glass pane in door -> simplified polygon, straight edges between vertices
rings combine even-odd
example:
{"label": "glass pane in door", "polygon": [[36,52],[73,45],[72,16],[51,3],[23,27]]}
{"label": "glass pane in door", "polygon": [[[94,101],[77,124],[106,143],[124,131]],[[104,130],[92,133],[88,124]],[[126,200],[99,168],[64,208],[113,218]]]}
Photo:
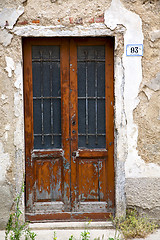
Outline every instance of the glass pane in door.
{"label": "glass pane in door", "polygon": [[78,46],[77,53],[77,58],[78,80],[78,144],[79,148],[106,148],[105,113],[105,46]]}
{"label": "glass pane in door", "polygon": [[60,72],[60,46],[32,46],[32,60],[33,82],[33,111],[34,133],[34,149],[46,149],[61,148],[61,95]]}

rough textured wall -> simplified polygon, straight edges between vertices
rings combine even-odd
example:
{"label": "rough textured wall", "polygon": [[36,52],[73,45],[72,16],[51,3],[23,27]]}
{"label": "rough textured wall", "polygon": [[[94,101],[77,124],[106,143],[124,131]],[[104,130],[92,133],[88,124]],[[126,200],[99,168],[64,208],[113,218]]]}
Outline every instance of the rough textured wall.
{"label": "rough textured wall", "polygon": [[[134,1],[123,0],[124,5],[129,9],[137,13],[141,17],[142,21],[142,26],[144,37],[144,55],[142,59],[142,67],[143,77],[138,96],[139,100],[139,104],[134,111],[134,119],[138,127],[138,136],[137,147],[138,153],[141,157],[146,163],[154,163],[160,165],[160,1],[144,1],[132,0]],[[147,213],[150,217],[159,220],[160,207],[159,203],[160,201],[159,188],[160,178],[152,178],[148,175],[147,179],[144,172],[144,179],[142,174],[142,178],[126,178],[126,187],[127,207],[136,207],[141,211]],[[160,171],[158,167],[156,172],[155,170],[155,175]]]}
{"label": "rough textured wall", "polygon": [[[154,163],[160,165],[160,1],[150,1],[148,0],[144,1],[135,0],[131,1],[127,0],[123,0],[123,4],[124,4],[126,8],[137,13],[141,18],[142,22],[142,26],[144,38],[144,54],[142,60],[142,68],[143,78],[140,87],[138,97],[139,101],[138,105],[134,111],[134,120],[138,126],[138,135],[137,148],[139,156],[147,163]],[[159,190],[159,186],[160,178],[154,178],[159,171],[159,167],[152,176],[148,175],[147,179],[144,172],[141,178],[126,178],[126,189],[127,207],[136,207],[141,211],[146,213],[152,218],[159,219],[160,207],[159,203],[160,201]]]}
{"label": "rough textured wall", "polygon": [[70,0],[65,1],[59,0],[55,1],[47,0],[49,1],[38,0],[32,1],[34,0],[29,0],[24,2],[25,10],[23,16],[21,16],[18,23],[16,23],[20,25],[26,23],[31,24],[33,23],[41,25],[50,25],[55,26],[59,24],[61,24],[64,26],[71,27],[76,24],[84,24],[96,22],[103,22],[103,15],[104,11],[109,5],[111,1],[110,0],[106,1],[105,0],[95,1],[89,1],[86,3],[87,2],[83,0],[77,1],[68,1]]}
{"label": "rough textured wall", "polygon": [[153,1],[145,0],[135,0],[131,1],[127,0],[122,0],[126,8],[137,13],[141,17],[142,21],[142,25],[144,37],[144,55],[142,59],[143,80],[139,92],[139,104],[135,110],[134,115],[135,122],[138,124],[138,147],[137,145],[139,155],[148,163],[149,162],[156,163],[160,165],[160,1],[152,0]]}
{"label": "rough textured wall", "polygon": [[7,2],[3,1],[0,4],[1,13],[0,11],[0,112],[1,116],[0,127],[0,192],[0,200],[1,198],[0,207],[0,228],[4,228],[8,219],[10,210],[11,210],[16,191],[20,189],[21,184],[23,176],[24,162],[24,158],[23,154],[24,150],[23,125],[23,108],[22,69],[22,52],[21,39],[17,37],[8,32],[12,29],[18,18],[23,12],[23,8],[19,6],[20,2],[12,2],[14,1]]}
{"label": "rough textured wall", "polygon": [[23,177],[22,167],[24,163],[23,162],[24,141],[23,138],[23,105],[22,98],[23,100],[22,91],[22,75],[21,60],[22,58],[21,39],[15,37],[12,42],[8,47],[4,47],[1,51],[1,58],[0,65],[1,63],[0,76],[0,112],[1,116],[0,127],[1,131],[0,135],[0,186],[1,184],[0,190],[1,200],[0,207],[1,211],[0,218],[2,218],[2,222],[1,227],[3,227],[7,220],[9,211],[11,208],[13,201],[15,197],[15,191],[20,189],[21,181]]}
{"label": "rough textured wall", "polygon": [[139,212],[143,214],[147,214],[150,219],[153,219],[158,221],[156,222],[160,222],[159,214],[160,212],[160,204],[159,206],[160,198],[160,190],[159,192],[160,186],[160,178],[137,178],[135,179],[131,178],[127,178],[126,181],[126,188],[127,206],[130,208],[136,208]]}

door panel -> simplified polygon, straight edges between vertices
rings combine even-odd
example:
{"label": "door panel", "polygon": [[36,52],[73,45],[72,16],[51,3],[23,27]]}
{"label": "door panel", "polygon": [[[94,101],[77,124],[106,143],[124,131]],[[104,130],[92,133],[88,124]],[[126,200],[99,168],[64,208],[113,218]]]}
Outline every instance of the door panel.
{"label": "door panel", "polygon": [[47,160],[37,160],[35,163],[35,174],[36,182],[35,201],[58,201],[62,200],[62,188],[60,178],[61,180],[61,161],[58,159],[53,161]]}
{"label": "door panel", "polygon": [[23,41],[24,65],[24,91],[25,113],[25,132],[26,154],[26,218],[31,221],[52,220],[68,220],[92,218],[93,219],[104,219],[114,212],[114,183],[113,144],[114,140],[113,131],[113,40],[110,38],[25,38]]}
{"label": "door panel", "polygon": [[[114,176],[113,155],[113,86],[113,80],[109,79],[108,71],[110,71],[113,77],[113,44],[111,40],[92,38],[88,39],[72,39],[70,49],[70,84],[71,90],[70,97],[71,109],[70,113],[71,119],[71,185],[72,207],[72,211],[77,212],[85,212],[90,213],[90,216],[94,218],[95,213],[102,212],[105,219],[105,213],[113,211],[114,205]],[[107,102],[108,93],[112,101]],[[108,137],[106,130],[110,126]],[[76,119],[73,126],[72,118]],[[109,172],[112,172],[109,179]],[[112,150],[112,154],[110,154],[111,148]],[[110,84],[106,82],[111,81]],[[112,50],[108,50],[109,47]]]}
{"label": "door panel", "polygon": [[[24,91],[25,113],[25,127],[26,159],[26,218],[33,220],[50,219],[52,214],[70,211],[70,170],[68,166],[70,165],[70,144],[68,140],[69,138],[69,56],[68,52],[69,48],[68,44],[62,39],[41,39],[29,38],[23,40],[24,66]],[[64,217],[58,215],[56,218],[62,219]]]}
{"label": "door panel", "polygon": [[[78,177],[79,185],[79,200],[80,202],[93,201],[104,201],[105,199],[104,193],[105,191],[105,160],[86,159],[82,159],[80,160],[79,161]],[[85,187],[87,184],[87,188]]]}

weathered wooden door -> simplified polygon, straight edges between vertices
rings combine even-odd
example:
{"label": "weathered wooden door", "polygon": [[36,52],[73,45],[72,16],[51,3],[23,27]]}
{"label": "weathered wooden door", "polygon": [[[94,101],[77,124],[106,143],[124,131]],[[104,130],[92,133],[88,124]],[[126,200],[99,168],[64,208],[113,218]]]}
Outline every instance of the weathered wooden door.
{"label": "weathered wooden door", "polygon": [[104,219],[114,212],[114,140],[113,107],[114,103],[113,92],[113,38],[24,38],[23,43],[24,65],[24,94],[25,116],[25,138],[26,172],[26,219],[31,221],[52,220],[69,220],[84,219],[88,218],[97,220]]}

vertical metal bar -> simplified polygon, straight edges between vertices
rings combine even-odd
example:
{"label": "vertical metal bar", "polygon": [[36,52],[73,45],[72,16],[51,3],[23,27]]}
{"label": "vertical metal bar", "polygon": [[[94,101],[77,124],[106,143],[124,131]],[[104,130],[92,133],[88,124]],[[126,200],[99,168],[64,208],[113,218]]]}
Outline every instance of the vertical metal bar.
{"label": "vertical metal bar", "polygon": [[[53,126],[54,122],[52,121],[54,121],[53,110],[53,99],[51,98],[51,120],[50,118],[51,124],[51,144],[54,145],[54,141],[53,130]],[[50,64],[49,63],[50,69],[50,94],[52,98],[53,97],[52,94],[52,66],[51,57],[52,53],[50,50],[49,54]]]}
{"label": "vertical metal bar", "polygon": [[86,95],[85,98],[86,96],[85,102],[86,100],[86,119],[85,123],[86,127],[85,125],[86,129],[86,145],[88,145],[88,67],[87,63],[88,55],[88,51],[85,51],[84,54],[85,54],[85,58],[86,62],[85,61],[86,76]]}
{"label": "vertical metal bar", "polygon": [[97,165],[98,163],[98,201],[100,201],[100,186],[99,173],[99,159]]}
{"label": "vertical metal bar", "polygon": [[[98,125],[98,110],[97,97],[98,93],[97,92],[97,61],[95,61],[95,123],[96,137],[95,144],[98,145],[98,135],[97,137],[98,131],[97,129]],[[94,54],[94,58],[97,59],[98,55],[97,51],[95,51]]]}
{"label": "vertical metal bar", "polygon": [[40,51],[40,57],[41,71],[41,116],[42,130],[41,128],[42,132],[42,138],[41,143],[44,144],[44,109],[43,94],[43,62],[42,51]]}

